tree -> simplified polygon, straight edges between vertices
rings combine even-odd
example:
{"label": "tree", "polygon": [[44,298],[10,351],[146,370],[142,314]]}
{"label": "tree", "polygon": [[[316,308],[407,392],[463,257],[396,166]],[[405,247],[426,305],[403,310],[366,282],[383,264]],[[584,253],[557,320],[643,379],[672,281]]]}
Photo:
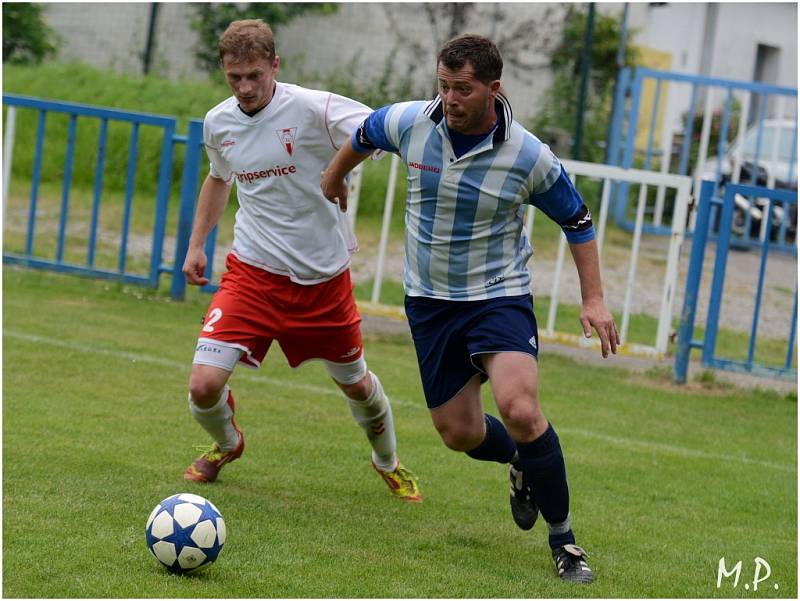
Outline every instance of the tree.
{"label": "tree", "polygon": [[[617,71],[616,57],[621,31],[621,18],[597,12],[595,17],[591,47],[591,68],[585,108],[584,128],[581,146],[581,159],[592,162],[604,162],[604,153],[601,144],[606,138]],[[580,86],[580,70],[587,16],[585,12],[574,5],[570,5],[564,17],[560,42],[553,47],[550,53],[550,63],[554,76],[554,82],[545,97],[544,105],[534,120],[533,130],[542,132],[549,128],[558,128],[571,134],[575,131],[577,102]],[[637,60],[638,49],[630,42],[626,47],[623,59],[624,66],[633,66]],[[629,39],[635,33],[629,30]]]}
{"label": "tree", "polygon": [[2,7],[3,25],[3,62],[20,64],[29,63],[38,63],[56,52],[55,34],[51,28],[47,26],[42,17],[43,6],[29,3],[3,3]]}
{"label": "tree", "polygon": [[[540,5],[534,16],[527,10],[527,17],[519,18],[512,5],[497,3],[426,3],[421,5],[431,34],[427,39],[421,37],[404,25],[408,17],[408,5],[382,4],[396,37],[395,52],[407,52],[412,60],[404,61],[415,70],[422,68],[426,74],[433,71],[434,61],[439,48],[445,41],[464,33],[473,32],[485,35],[494,41],[503,56],[505,71],[511,73],[514,78],[528,84],[532,83],[538,73],[550,67],[549,54],[553,45],[559,41],[557,34],[565,10],[562,4]],[[426,56],[429,60],[418,60]],[[435,81],[431,74],[430,81]]]}
{"label": "tree", "polygon": [[309,13],[331,14],[338,10],[338,4],[334,3],[212,3],[195,5],[196,15],[191,24],[192,28],[197,31],[200,37],[195,55],[199,67],[211,73],[219,70],[219,59],[217,48],[219,37],[232,21],[244,19],[262,19],[274,30],[301,15]]}

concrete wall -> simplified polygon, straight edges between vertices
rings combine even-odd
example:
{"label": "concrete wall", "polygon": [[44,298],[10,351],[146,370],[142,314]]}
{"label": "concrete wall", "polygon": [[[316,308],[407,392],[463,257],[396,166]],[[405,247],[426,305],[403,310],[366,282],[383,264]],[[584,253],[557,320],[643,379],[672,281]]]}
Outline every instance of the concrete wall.
{"label": "concrete wall", "polygon": [[[60,38],[59,59],[69,62],[74,61],[131,73],[142,73],[143,57],[145,50],[150,14],[150,3],[120,3],[51,3],[45,5],[44,17]],[[193,48],[198,36],[189,26],[193,11],[190,5],[178,3],[160,3],[155,49],[151,65],[153,72],[173,77],[202,77],[206,75],[194,65]]]}
{"label": "concrete wall", "polygon": [[[279,29],[277,36],[278,51],[283,61],[283,79],[316,87],[336,74],[364,83],[378,79],[388,63],[397,76],[410,78],[417,92],[430,97],[434,89],[436,40],[447,36],[420,4],[398,3],[342,3],[336,15],[306,15]],[[797,86],[797,4],[761,3],[722,3],[710,11],[706,3],[668,3],[660,7],[645,3],[629,3],[629,25],[634,31],[633,43],[671,54],[673,70],[697,75],[705,67],[708,75],[749,81],[753,75],[759,42],[780,48],[777,84]],[[558,3],[476,3],[462,30],[485,34],[506,45],[528,45],[516,54],[526,65],[515,67],[508,60],[503,79],[518,118],[524,120],[533,116],[553,78],[547,67],[546,50],[559,39],[559,20],[566,6]],[[61,58],[140,74],[150,12],[150,3],[46,4],[45,17],[63,40]],[[205,77],[195,65],[193,53],[198,36],[189,27],[194,12],[190,4],[164,2],[160,7],[153,72],[174,77]],[[598,10],[621,16],[623,4],[597,4]],[[688,93],[675,89],[678,104],[688,105]],[[684,109],[674,109],[666,118],[674,121]],[[514,30],[520,34],[512,41]],[[709,13],[716,15],[711,23]]]}
{"label": "concrete wall", "polygon": [[[639,30],[635,37],[636,44],[669,52],[673,58],[670,70],[693,75],[698,74],[717,78],[747,81],[753,80],[759,43],[779,48],[779,64],[769,83],[789,87],[797,87],[797,5],[776,3],[721,3],[714,5],[703,3],[670,3],[659,6],[631,3],[629,21],[631,27]],[[670,83],[668,87],[668,100],[665,117],[666,126],[675,132],[683,127],[682,118],[690,102],[691,87],[687,84]],[[712,108],[720,108],[725,98],[721,92],[715,92],[712,98]],[[785,111],[796,114],[796,103],[786,103]],[[697,110],[702,112],[704,96],[701,88]],[[737,94],[738,101],[744,102],[744,94]],[[775,111],[775,103],[770,103],[769,112]]]}

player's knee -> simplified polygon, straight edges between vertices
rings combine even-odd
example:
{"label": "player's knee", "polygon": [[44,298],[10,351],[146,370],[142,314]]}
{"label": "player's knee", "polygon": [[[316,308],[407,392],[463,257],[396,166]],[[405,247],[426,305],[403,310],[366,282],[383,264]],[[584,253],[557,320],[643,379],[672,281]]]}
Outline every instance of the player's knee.
{"label": "player's knee", "polygon": [[470,428],[462,424],[440,423],[436,423],[435,425],[442,440],[449,449],[460,452],[465,452],[473,449],[481,443],[484,435],[480,428]]}
{"label": "player's knee", "polygon": [[371,380],[368,375],[355,383],[347,384],[336,382],[336,383],[348,398],[358,401],[363,401],[369,398],[372,391],[372,385]]}
{"label": "player's knee", "polygon": [[369,371],[363,356],[358,359],[350,363],[342,364],[329,361],[325,361],[325,366],[329,374],[337,385],[349,399],[357,401],[363,401],[368,399],[372,393],[373,381],[373,376]]}
{"label": "player's knee", "polygon": [[197,406],[205,408],[211,407],[219,401],[225,382],[219,383],[213,379],[200,374],[192,374],[190,381],[189,389],[192,400]]}
{"label": "player's knee", "polygon": [[544,417],[541,413],[538,401],[535,396],[527,395],[520,395],[512,398],[498,400],[498,407],[504,422],[508,425],[511,430],[520,433],[536,431],[538,422],[544,421]]}

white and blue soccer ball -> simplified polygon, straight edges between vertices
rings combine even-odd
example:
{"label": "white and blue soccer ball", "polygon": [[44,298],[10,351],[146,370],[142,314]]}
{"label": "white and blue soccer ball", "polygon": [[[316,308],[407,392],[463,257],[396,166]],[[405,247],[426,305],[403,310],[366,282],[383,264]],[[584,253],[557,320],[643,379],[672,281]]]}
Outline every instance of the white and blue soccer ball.
{"label": "white and blue soccer ball", "polygon": [[227,535],[226,525],[218,509],[209,501],[201,496],[189,493],[183,493],[171,496],[161,501],[153,510],[148,517],[145,530],[147,546],[155,558],[171,572],[180,574],[193,572],[208,566],[217,559],[226,541]]}

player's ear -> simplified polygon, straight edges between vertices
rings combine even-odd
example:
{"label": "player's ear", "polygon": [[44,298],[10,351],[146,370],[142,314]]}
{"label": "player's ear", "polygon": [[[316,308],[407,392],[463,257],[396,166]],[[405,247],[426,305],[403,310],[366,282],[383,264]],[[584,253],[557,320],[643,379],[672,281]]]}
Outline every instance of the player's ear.
{"label": "player's ear", "polygon": [[495,80],[491,82],[490,82],[489,86],[490,92],[491,97],[494,98],[500,90],[501,88],[501,84],[500,80]]}
{"label": "player's ear", "polygon": [[272,65],[273,71],[276,72],[278,71],[280,64],[280,56],[276,55],[273,60]]}

